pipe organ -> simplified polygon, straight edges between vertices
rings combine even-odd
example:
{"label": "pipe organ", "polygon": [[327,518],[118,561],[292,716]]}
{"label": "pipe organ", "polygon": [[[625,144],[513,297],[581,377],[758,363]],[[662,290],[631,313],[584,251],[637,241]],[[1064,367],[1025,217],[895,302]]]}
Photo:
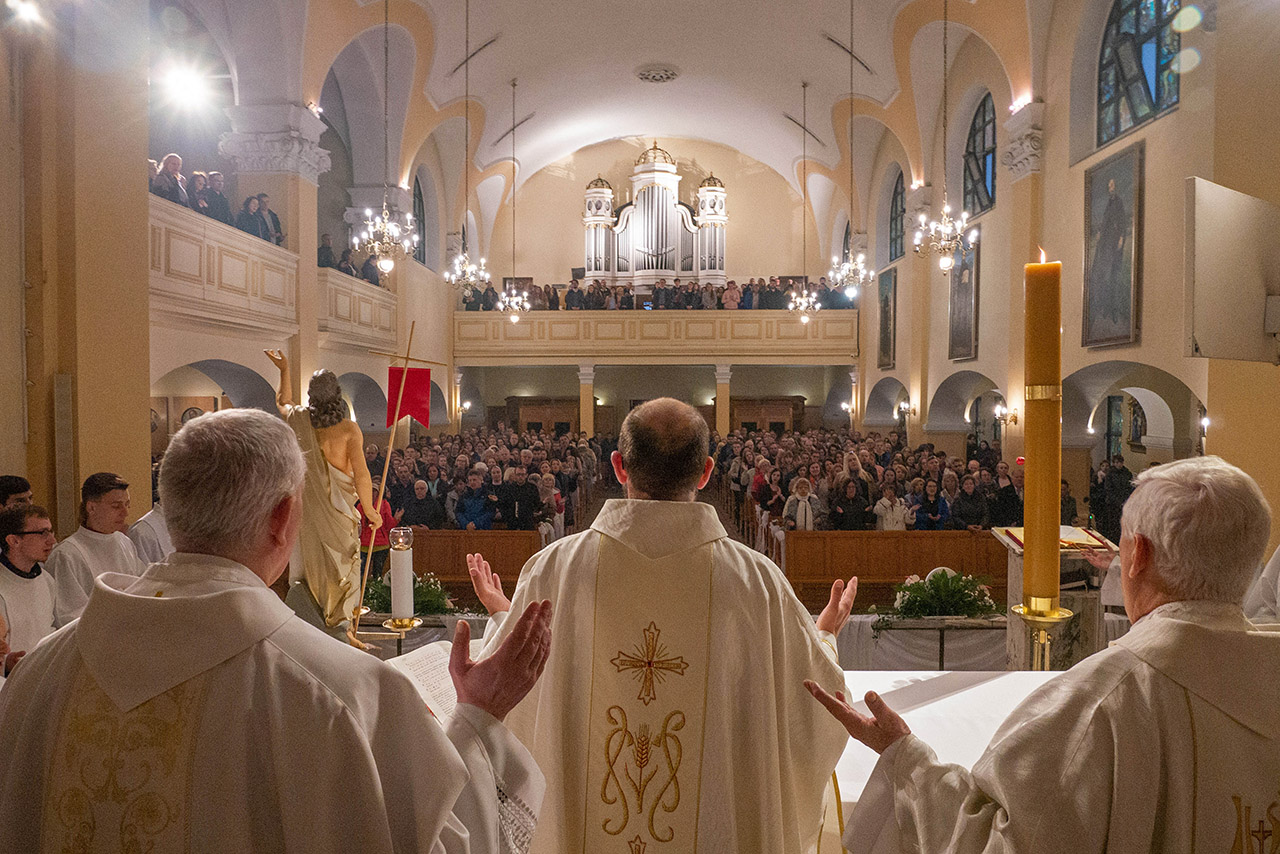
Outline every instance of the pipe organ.
{"label": "pipe organ", "polygon": [[726,191],[723,182],[711,175],[701,183],[690,204],[679,200],[679,177],[673,157],[655,144],[638,157],[631,176],[631,200],[615,208],[614,190],[602,176],[592,180],[586,189],[584,214],[586,279],[600,279],[610,284],[631,285],[644,293],[658,280],[679,278],[721,286],[725,284]]}

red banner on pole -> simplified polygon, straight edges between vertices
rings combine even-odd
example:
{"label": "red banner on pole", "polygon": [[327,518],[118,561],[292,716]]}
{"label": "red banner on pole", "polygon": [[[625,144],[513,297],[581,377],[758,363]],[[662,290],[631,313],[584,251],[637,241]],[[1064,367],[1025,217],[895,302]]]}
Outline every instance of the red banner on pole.
{"label": "red banner on pole", "polygon": [[[404,378],[403,399],[399,409],[400,417],[411,416],[425,428],[430,427],[431,393],[430,368],[408,368]],[[406,369],[398,367],[390,367],[388,375],[388,390],[387,427],[390,427],[395,419],[397,396],[401,388],[402,374]]]}

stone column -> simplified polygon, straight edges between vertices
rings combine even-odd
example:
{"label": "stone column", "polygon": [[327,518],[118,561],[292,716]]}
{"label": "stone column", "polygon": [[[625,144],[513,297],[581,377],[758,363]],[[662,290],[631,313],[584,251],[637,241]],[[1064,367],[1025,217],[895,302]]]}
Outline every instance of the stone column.
{"label": "stone column", "polygon": [[[905,369],[904,383],[907,387],[911,406],[916,411],[902,414],[899,428],[909,437],[907,442],[923,442],[923,426],[928,420],[929,371],[931,347],[931,290],[943,276],[938,264],[938,256],[934,254],[922,259],[915,255],[909,242],[906,257],[899,265],[898,300],[899,314],[903,306],[910,305],[910,338],[909,359],[906,365],[902,364],[903,347],[899,344],[897,348],[899,370]],[[920,228],[920,215],[925,214],[927,219],[933,217],[933,203],[937,195],[930,184],[908,190],[907,199],[908,219],[905,238],[912,242],[916,230]],[[898,324],[899,335],[904,326]]]}
{"label": "stone column", "polygon": [[298,332],[288,343],[293,383],[300,401],[312,372],[319,368],[318,319],[325,302],[319,292],[316,257],[318,247],[317,192],[319,175],[330,169],[329,153],[317,145],[325,124],[306,108],[291,104],[233,106],[226,110],[234,128],[220,140],[219,152],[235,161],[240,192],[266,192],[271,198],[271,206],[283,222],[284,248],[299,254],[297,289]]}
{"label": "stone column", "polygon": [[580,395],[580,411],[579,430],[593,436],[595,432],[594,417],[595,400],[594,395],[594,381],[595,369],[593,365],[580,365],[578,372]]}
{"label": "stone column", "polygon": [[851,393],[850,395],[848,417],[849,415],[849,429],[852,431],[856,429],[859,421],[859,369],[857,365],[853,365],[850,369],[849,373]]}
{"label": "stone column", "polygon": [[461,433],[462,418],[463,414],[461,384],[463,380],[463,371],[456,367],[451,374],[452,384],[449,390],[449,409],[451,416],[451,424],[457,427],[457,432]]}
{"label": "stone column", "polygon": [[716,365],[715,370],[716,387],[715,410],[716,431],[723,437],[727,435],[731,428],[731,403],[730,382],[732,374],[731,365]]}
{"label": "stone column", "polygon": [[[1022,271],[1024,265],[1039,258],[1039,248],[1042,243],[1042,158],[1043,136],[1042,123],[1044,103],[1037,101],[1022,108],[1005,123],[1009,142],[1000,159],[1009,179],[1000,204],[1011,204],[1009,253],[1008,305],[1019,308],[1024,302],[1024,285]],[[1025,415],[1027,408],[1025,399],[1024,352],[1019,343],[1025,340],[1025,318],[1022,311],[1010,310],[1007,336],[1010,343],[1008,353],[1007,406],[1025,414],[1018,424],[1005,424],[1001,435],[1003,455],[1011,464],[1025,449]]]}
{"label": "stone column", "polygon": [[[9,230],[21,235],[24,262],[25,331],[16,316],[6,321],[4,335],[26,336],[27,470],[37,502],[51,510],[58,533],[64,536],[76,529],[79,488],[85,476],[98,471],[115,471],[132,484],[132,518],[151,509],[149,436],[150,356],[148,196],[140,165],[148,156],[148,59],[145,40],[149,11],[144,0],[120,0],[112,4],[70,5],[53,19],[56,34],[7,32],[0,53],[6,66],[8,119],[21,122],[21,151],[7,154],[22,172],[23,220],[7,222]],[[6,364],[5,371],[22,374],[17,362]],[[21,412],[20,398],[6,404]],[[21,79],[9,74],[21,68]]]}

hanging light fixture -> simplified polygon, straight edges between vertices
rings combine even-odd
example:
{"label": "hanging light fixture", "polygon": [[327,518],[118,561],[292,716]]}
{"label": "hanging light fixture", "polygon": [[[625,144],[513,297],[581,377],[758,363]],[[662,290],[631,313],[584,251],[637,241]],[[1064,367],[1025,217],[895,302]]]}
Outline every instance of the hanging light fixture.
{"label": "hanging light fixture", "polygon": [[949,103],[947,64],[949,29],[949,13],[948,0],[943,0],[944,16],[942,69],[943,89],[943,116],[942,175],[943,197],[942,216],[940,220],[928,221],[925,213],[920,215],[920,226],[915,235],[914,250],[917,255],[926,258],[936,252],[939,256],[938,261],[939,267],[944,274],[949,274],[955,262],[955,254],[967,255],[978,241],[977,229],[971,230],[967,236],[969,213],[962,210],[958,219],[953,219],[947,195],[947,166]]}
{"label": "hanging light fixture", "polygon": [[790,295],[789,310],[798,314],[802,324],[808,324],[813,313],[821,309],[819,294],[809,288],[807,269],[807,228],[808,206],[807,183],[807,94],[808,82],[802,82],[802,199],[802,224],[803,284],[797,289],[794,282]]}
{"label": "hanging light fixture", "polygon": [[[833,265],[828,274],[834,289],[843,289],[845,297],[850,300],[856,298],[860,287],[870,284],[874,274],[865,266],[865,254],[859,253],[855,258],[850,247],[848,256],[842,259],[833,255]],[[854,178],[852,124],[853,112],[854,60],[853,46],[854,28],[854,1],[850,0],[849,11],[849,92],[850,103],[848,167],[850,224],[854,207]]]}
{"label": "hanging light fixture", "polygon": [[389,0],[384,0],[383,54],[384,74],[383,103],[384,159],[384,195],[381,213],[377,216],[372,209],[366,209],[365,229],[360,235],[353,237],[353,245],[357,251],[376,257],[376,265],[383,275],[391,274],[397,260],[413,253],[419,240],[411,214],[406,212],[403,225],[391,216],[389,209],[390,170],[389,149]]}
{"label": "hanging light fixture", "polygon": [[503,289],[497,300],[496,309],[501,312],[509,313],[511,322],[518,323],[522,313],[528,312],[531,308],[528,291],[519,292],[517,288],[518,278],[516,274],[516,190],[515,186],[516,172],[516,94],[517,80],[511,80],[512,95],[512,128],[510,133],[512,144],[512,188],[511,193],[512,215],[512,240],[511,287]]}
{"label": "hanging light fixture", "polygon": [[462,164],[464,179],[464,210],[461,251],[453,260],[453,270],[445,274],[446,281],[460,290],[477,290],[480,286],[489,282],[492,276],[486,269],[486,259],[481,258],[478,264],[471,261],[468,251],[467,240],[466,214],[469,204],[469,159],[470,125],[469,119],[470,107],[469,73],[471,56],[470,47],[470,1],[466,1],[464,15],[464,86],[465,90],[464,103],[464,113],[465,129]]}

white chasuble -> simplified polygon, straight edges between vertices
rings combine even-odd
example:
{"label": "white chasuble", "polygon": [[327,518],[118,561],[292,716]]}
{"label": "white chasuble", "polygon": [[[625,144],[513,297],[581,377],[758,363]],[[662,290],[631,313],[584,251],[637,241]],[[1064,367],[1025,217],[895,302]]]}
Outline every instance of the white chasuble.
{"label": "white chasuble", "polygon": [[853,852],[913,852],[1077,854],[1194,854],[1273,854],[1280,849],[1280,658],[1280,633],[1248,623],[1238,605],[1205,602],[1177,602],[1163,605],[1138,621],[1128,634],[1032,693],[1003,723],[972,770],[941,763],[925,743],[911,734],[884,751],[851,818],[844,844]]}
{"label": "white chasuble", "polygon": [[460,704],[445,722],[433,719],[406,675],[303,622],[248,568],[218,557],[177,553],[139,578],[110,574],[98,578],[82,618],[47,638],[21,662],[0,693],[0,852],[103,854],[342,854],[356,849],[392,854],[521,854],[528,849],[544,783],[528,752],[498,721],[472,705]]}
{"label": "white chasuble", "polygon": [[[780,570],[765,557],[728,538],[714,508],[704,503],[612,499],[606,502],[590,530],[561,539],[533,557],[520,572],[510,613],[519,614],[531,602],[549,598],[553,602],[552,647],[543,677],[505,720],[512,733],[528,747],[549,783],[530,851],[542,854],[682,854],[722,852],[805,854],[815,851],[825,814],[834,827],[835,810],[824,813],[823,800],[848,735],[805,690],[803,680],[812,678],[832,691],[843,689],[843,675],[828,648]],[[496,616],[485,635],[486,652],[506,637],[515,621]],[[824,842],[821,851],[836,854],[839,845]]]}
{"label": "white chasuble", "polygon": [[[584,841],[575,851],[627,854],[636,850],[698,852],[697,819],[706,715],[710,635],[712,547],[706,543],[687,553],[680,562],[653,561],[611,539],[600,536],[596,582],[592,677],[587,754],[588,784]],[[663,595],[680,589],[680,597]]]}

